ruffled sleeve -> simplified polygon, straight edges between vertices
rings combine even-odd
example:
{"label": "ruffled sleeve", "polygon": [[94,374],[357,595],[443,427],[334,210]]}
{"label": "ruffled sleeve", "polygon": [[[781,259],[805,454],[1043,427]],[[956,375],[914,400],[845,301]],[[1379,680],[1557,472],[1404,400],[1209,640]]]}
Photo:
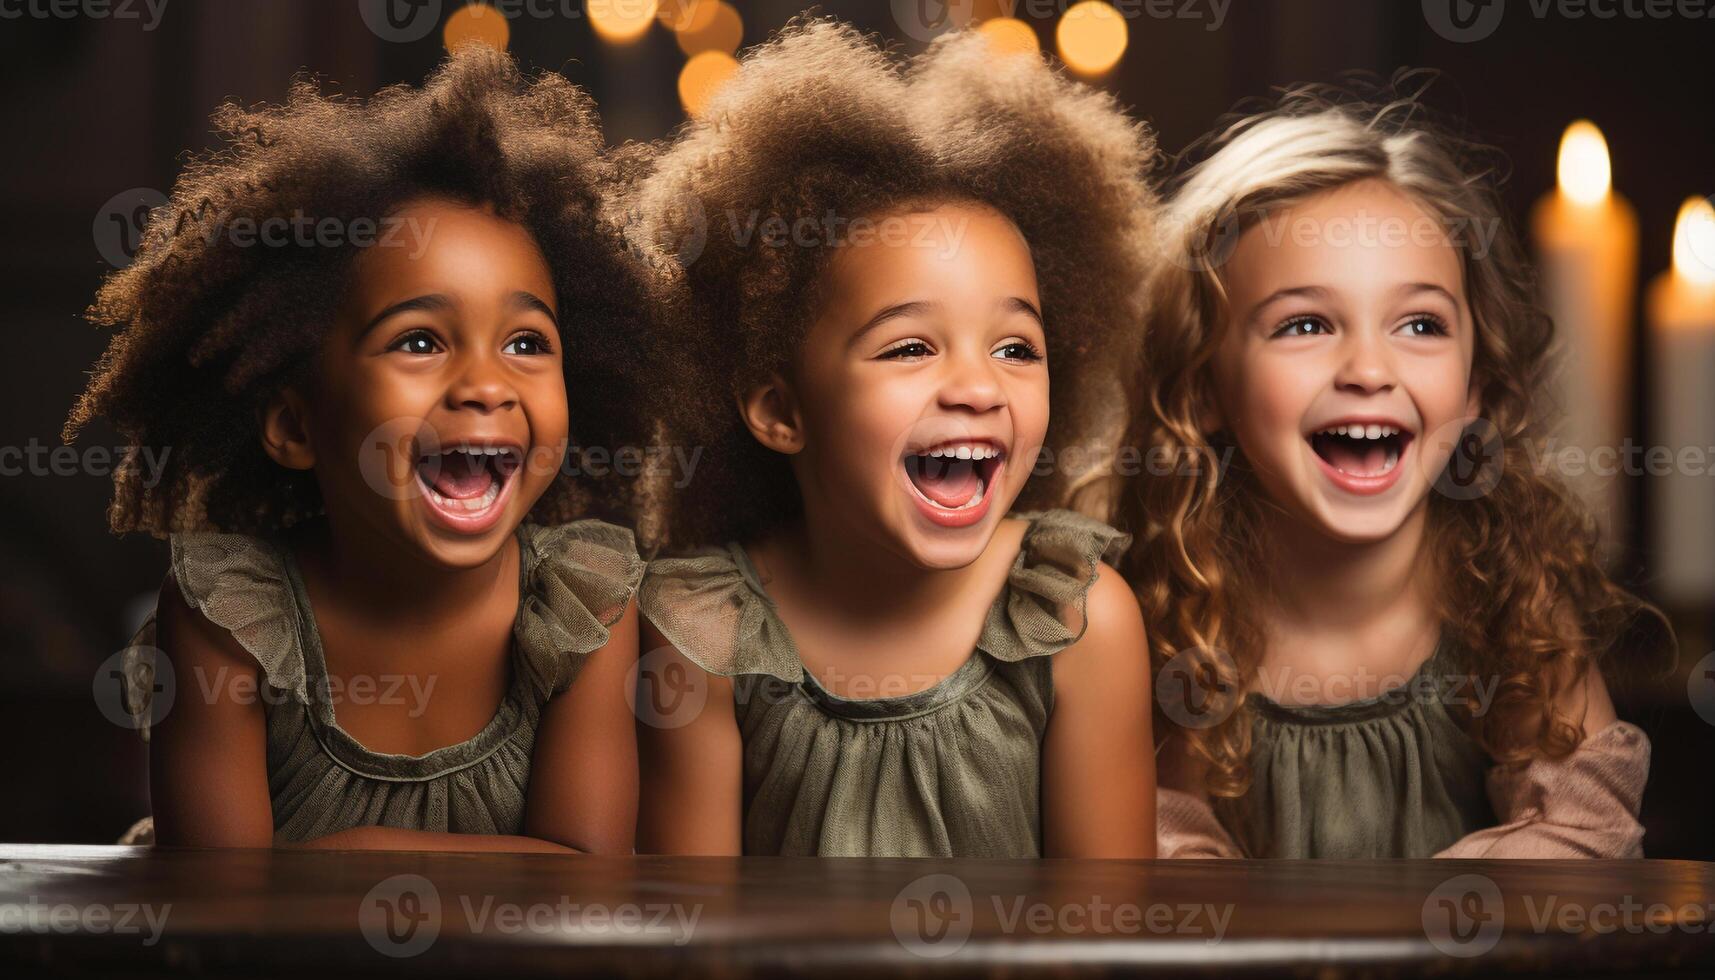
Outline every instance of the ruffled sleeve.
{"label": "ruffled sleeve", "polygon": [[171,569],[184,600],[215,625],[225,630],[257,661],[269,685],[291,695],[301,703],[309,703],[296,603],[286,568],[278,551],[268,542],[246,535],[217,533],[175,534],[171,540]]}
{"label": "ruffled sleeve", "polygon": [[570,687],[588,655],[609,642],[609,628],[622,617],[639,584],[644,568],[631,530],[590,518],[563,524],[523,528],[527,548],[519,612],[514,631],[518,648],[531,674],[535,693],[544,701]]}
{"label": "ruffled sleeve", "polygon": [[[277,553],[266,542],[243,535],[201,533],[173,535],[170,544],[170,569],[184,600],[212,623],[229,633],[257,662],[267,683],[307,704],[308,694],[290,583]],[[155,658],[172,654],[157,647],[157,613],[151,612],[123,653],[121,667],[124,677],[124,709],[132,718],[144,741],[150,738],[154,681],[160,669]]]}
{"label": "ruffled sleeve", "polygon": [[764,674],[797,684],[805,677],[795,646],[737,544],[681,557],[661,558],[650,562],[639,595],[639,610],[682,655],[710,673],[725,676]]}
{"label": "ruffled sleeve", "polygon": [[1130,542],[1130,536],[1094,519],[1064,509],[1014,515],[1030,521],[1004,590],[991,608],[979,639],[979,647],[998,660],[1017,661],[1054,653],[1080,640],[1087,626],[1086,605],[1088,591],[1097,579],[1100,562],[1116,560]]}

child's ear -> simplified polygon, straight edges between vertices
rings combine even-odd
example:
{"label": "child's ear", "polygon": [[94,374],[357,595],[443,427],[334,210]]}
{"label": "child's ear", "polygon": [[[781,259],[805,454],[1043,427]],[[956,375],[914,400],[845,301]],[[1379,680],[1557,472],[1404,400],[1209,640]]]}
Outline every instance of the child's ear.
{"label": "child's ear", "polygon": [[803,449],[804,443],[802,423],[796,400],[788,384],[776,373],[768,383],[752,387],[738,396],[737,405],[741,417],[756,439],[764,446],[784,454],[795,454]]}
{"label": "child's ear", "polygon": [[261,437],[265,451],[276,462],[290,469],[307,470],[313,467],[316,458],[308,435],[304,402],[295,390],[285,389],[274,396],[260,412]]}

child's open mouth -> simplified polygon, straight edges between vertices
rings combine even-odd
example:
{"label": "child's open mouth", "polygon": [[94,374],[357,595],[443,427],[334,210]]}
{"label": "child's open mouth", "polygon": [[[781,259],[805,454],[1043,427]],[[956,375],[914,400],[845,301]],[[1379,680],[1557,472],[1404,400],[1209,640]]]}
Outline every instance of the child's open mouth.
{"label": "child's open mouth", "polygon": [[485,532],[499,520],[522,462],[522,452],[517,446],[464,445],[425,455],[418,460],[416,473],[429,513],[443,526],[460,533],[475,534]]}
{"label": "child's open mouth", "polygon": [[986,513],[992,496],[990,492],[1004,463],[1005,451],[996,444],[978,440],[941,443],[904,456],[902,462],[920,511],[934,523],[949,527],[965,527],[980,521]]}
{"label": "child's open mouth", "polygon": [[1327,472],[1337,485],[1352,492],[1364,494],[1382,492],[1398,479],[1400,461],[1414,434],[1395,423],[1352,422],[1329,426],[1310,434],[1308,441]]}

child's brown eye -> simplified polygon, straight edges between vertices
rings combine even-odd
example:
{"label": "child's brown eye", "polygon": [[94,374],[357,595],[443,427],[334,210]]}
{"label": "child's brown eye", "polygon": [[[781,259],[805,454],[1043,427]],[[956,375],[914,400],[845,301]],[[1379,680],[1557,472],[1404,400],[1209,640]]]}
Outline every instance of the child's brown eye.
{"label": "child's brown eye", "polygon": [[406,334],[395,341],[389,350],[398,350],[409,354],[422,355],[436,353],[440,348],[433,337],[425,332],[415,331]]}
{"label": "child's brown eye", "polygon": [[1039,361],[1043,359],[1041,351],[1033,345],[1024,341],[1016,341],[1003,346],[996,351],[996,355],[1004,359],[1027,361]]}
{"label": "child's brown eye", "polygon": [[1322,333],[1329,332],[1327,325],[1317,317],[1294,317],[1283,324],[1274,332],[1273,337],[1299,337]]}
{"label": "child's brown eye", "polygon": [[503,353],[527,356],[544,355],[550,351],[546,338],[535,334],[525,334],[514,338],[503,347]]}
{"label": "child's brown eye", "polygon": [[930,351],[926,344],[916,341],[911,341],[884,351],[877,357],[885,359],[926,356]]}
{"label": "child's brown eye", "polygon": [[1409,337],[1428,337],[1446,335],[1448,331],[1446,325],[1439,317],[1425,314],[1412,317],[1401,325],[1400,329]]}

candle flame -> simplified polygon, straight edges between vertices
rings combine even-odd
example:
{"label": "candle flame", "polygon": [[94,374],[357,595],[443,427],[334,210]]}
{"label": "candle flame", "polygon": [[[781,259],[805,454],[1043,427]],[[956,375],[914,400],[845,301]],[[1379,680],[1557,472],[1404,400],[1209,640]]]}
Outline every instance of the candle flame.
{"label": "candle flame", "polygon": [[1715,208],[1710,199],[1687,198],[1679,210],[1675,225],[1672,253],[1672,267],[1677,276],[1702,285],[1715,285]]}
{"label": "candle flame", "polygon": [[1558,182],[1560,191],[1575,202],[1588,205],[1599,203],[1608,196],[1611,185],[1611,166],[1607,143],[1600,130],[1590,120],[1577,120],[1567,127],[1560,144],[1558,160]]}

